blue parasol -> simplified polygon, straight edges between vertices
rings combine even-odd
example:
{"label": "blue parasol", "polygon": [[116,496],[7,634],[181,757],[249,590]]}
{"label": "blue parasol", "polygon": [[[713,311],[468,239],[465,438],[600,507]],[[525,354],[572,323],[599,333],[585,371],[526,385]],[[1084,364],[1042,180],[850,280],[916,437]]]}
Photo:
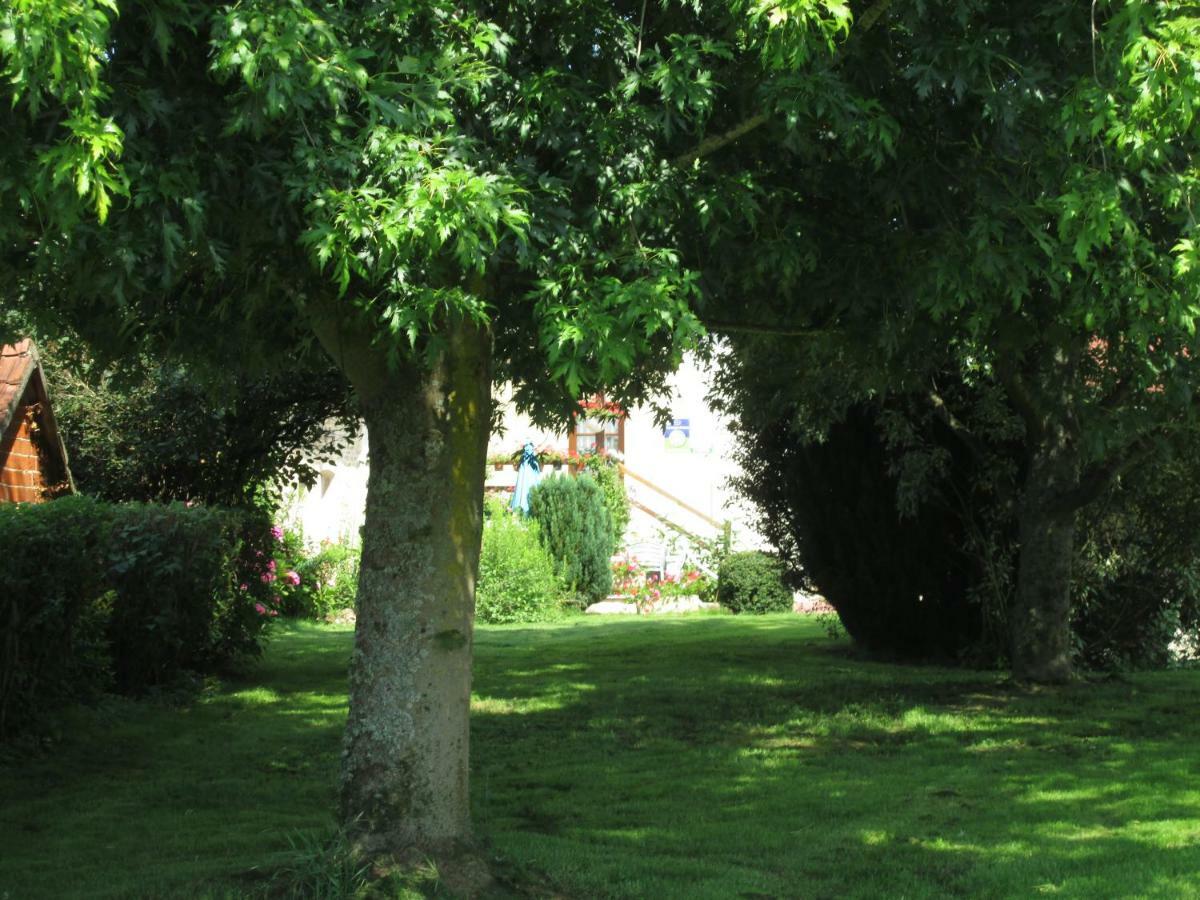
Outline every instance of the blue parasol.
{"label": "blue parasol", "polygon": [[525,442],[520,462],[518,467],[516,481],[510,506],[514,510],[518,510],[527,515],[529,511],[529,494],[532,489],[539,481],[541,477],[540,465],[531,442]]}

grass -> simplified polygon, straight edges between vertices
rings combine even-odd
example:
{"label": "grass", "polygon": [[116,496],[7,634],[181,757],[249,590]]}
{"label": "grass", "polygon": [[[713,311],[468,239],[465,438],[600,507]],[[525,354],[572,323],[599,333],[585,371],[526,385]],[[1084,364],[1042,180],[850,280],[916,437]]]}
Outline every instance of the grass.
{"label": "grass", "polygon": [[[810,619],[792,616],[745,618],[708,616],[482,628],[478,636],[473,726],[474,816],[516,889],[533,896],[695,898],[836,897],[1200,897],[1200,671],[1151,673],[1036,693],[1015,689],[993,673],[859,661]],[[295,845],[318,847],[330,834],[350,632],[312,625],[287,625],[245,679],[214,686],[187,706],[125,702],[71,714],[57,744],[39,758],[12,758],[0,771],[0,897],[241,896],[261,890],[267,872],[296,865]]]}

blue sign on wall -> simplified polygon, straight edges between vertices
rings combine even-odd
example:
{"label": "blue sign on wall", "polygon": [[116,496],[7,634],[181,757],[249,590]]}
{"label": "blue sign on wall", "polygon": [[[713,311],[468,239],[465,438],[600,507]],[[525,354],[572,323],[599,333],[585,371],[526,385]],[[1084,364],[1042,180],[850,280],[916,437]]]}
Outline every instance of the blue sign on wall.
{"label": "blue sign on wall", "polygon": [[690,418],[675,418],[664,430],[666,449],[671,450],[685,450],[689,448],[690,442]]}

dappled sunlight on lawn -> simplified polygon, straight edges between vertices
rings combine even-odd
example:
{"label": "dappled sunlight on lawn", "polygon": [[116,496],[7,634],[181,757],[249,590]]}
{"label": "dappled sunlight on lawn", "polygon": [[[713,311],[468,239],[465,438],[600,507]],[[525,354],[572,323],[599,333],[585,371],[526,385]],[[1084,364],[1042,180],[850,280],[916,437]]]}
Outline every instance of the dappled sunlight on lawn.
{"label": "dappled sunlight on lawn", "polygon": [[[817,897],[1196,896],[1200,857],[1199,672],[1155,673],[1050,691],[1020,691],[998,673],[879,663],[855,658],[808,618],[705,617],[480,628],[477,634],[472,726],[473,808],[478,830],[517,880],[531,872],[534,896],[642,898]],[[10,837],[0,868],[0,891],[16,884],[15,896],[195,896],[199,884],[223,896],[287,852],[291,835],[327,833],[331,823],[346,703],[345,675],[352,644],[351,630],[289,624],[280,629],[262,660],[184,704],[121,702],[75,713],[53,752],[0,771],[0,826]]]}
{"label": "dappled sunlight on lawn", "polygon": [[[565,888],[634,897],[651,885],[665,896],[732,896],[742,890],[791,897],[800,883],[815,895],[1022,895],[1045,889],[1085,897],[1103,883],[1109,896],[1134,891],[1160,863],[1181,874],[1200,860],[1197,843],[1183,836],[1200,826],[1200,804],[1183,813],[1173,799],[1194,799],[1186,772],[1193,744],[1174,734],[1161,736],[1132,703],[1133,684],[1082,685],[1059,692],[1025,693],[997,674],[934,667],[896,666],[843,658],[812,622],[786,616],[761,619],[613,623],[608,627],[532,629],[519,665],[481,667],[476,689],[493,704],[499,695],[530,711],[540,690],[555,698],[553,708],[510,728],[502,707],[480,707],[474,725],[478,817],[500,847],[552,869],[566,841],[594,862],[564,881]],[[699,849],[707,864],[694,870],[685,892],[662,874]],[[1170,770],[1128,790],[1114,764],[1122,761],[1139,772]],[[1200,693],[1195,674],[1139,676],[1184,686],[1193,703]],[[553,681],[554,665],[573,659],[570,693]],[[1143,735],[1134,754],[1124,727]],[[1176,823],[1162,829],[1148,827],[1149,819]],[[490,654],[487,633],[480,640],[481,657]],[[624,855],[631,844],[639,848],[636,862]],[[1111,723],[1113,709],[1122,710],[1123,723]]]}

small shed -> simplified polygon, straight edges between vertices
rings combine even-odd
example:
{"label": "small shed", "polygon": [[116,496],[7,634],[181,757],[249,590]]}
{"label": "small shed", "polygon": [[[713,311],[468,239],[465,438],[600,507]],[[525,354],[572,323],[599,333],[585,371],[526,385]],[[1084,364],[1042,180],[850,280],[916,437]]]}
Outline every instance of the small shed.
{"label": "small shed", "polygon": [[39,502],[74,491],[66,452],[53,415],[48,389],[36,348],[31,340],[25,339],[13,345],[0,345],[0,502]]}

